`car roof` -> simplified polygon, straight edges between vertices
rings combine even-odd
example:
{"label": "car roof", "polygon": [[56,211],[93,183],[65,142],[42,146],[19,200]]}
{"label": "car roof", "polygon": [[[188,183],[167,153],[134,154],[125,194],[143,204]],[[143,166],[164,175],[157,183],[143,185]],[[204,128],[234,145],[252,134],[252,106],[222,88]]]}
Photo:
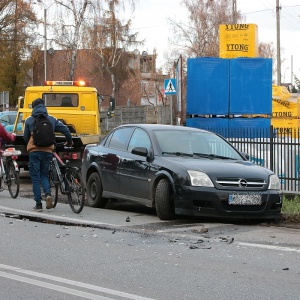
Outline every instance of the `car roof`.
{"label": "car roof", "polygon": [[188,127],[180,125],[176,125],[158,124],[125,124],[118,127],[138,127],[143,128],[147,130],[159,130],[163,129],[174,130],[180,130],[187,131],[185,130],[194,131],[209,132],[211,132],[206,130],[190,127]]}
{"label": "car roof", "polygon": [[2,111],[1,113],[0,111],[0,115],[11,114],[17,114],[17,111]]}

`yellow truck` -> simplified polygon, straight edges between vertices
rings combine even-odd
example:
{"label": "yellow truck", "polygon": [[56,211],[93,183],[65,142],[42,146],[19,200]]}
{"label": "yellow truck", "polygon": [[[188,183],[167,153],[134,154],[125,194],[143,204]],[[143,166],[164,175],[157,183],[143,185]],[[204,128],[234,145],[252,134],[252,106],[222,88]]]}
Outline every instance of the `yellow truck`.
{"label": "yellow truck", "polygon": [[[28,154],[23,136],[24,124],[26,118],[30,116],[32,112],[32,103],[35,99],[40,98],[44,99],[49,114],[55,117],[64,123],[69,128],[73,138],[74,148],[67,153],[63,152],[58,154],[64,159],[68,160],[73,164],[80,167],[82,154],[85,146],[92,143],[98,143],[101,135],[101,129],[100,106],[105,97],[109,96],[109,104],[108,117],[112,117],[115,106],[115,101],[111,96],[99,94],[96,88],[87,86],[86,82],[82,81],[46,81],[43,86],[31,86],[26,88],[24,97],[20,97],[18,103],[18,113],[14,127],[14,131],[17,137],[14,143],[15,148],[23,153],[18,158],[19,167],[26,169],[28,168]],[[57,143],[65,141],[65,137],[57,132],[56,135]]]}

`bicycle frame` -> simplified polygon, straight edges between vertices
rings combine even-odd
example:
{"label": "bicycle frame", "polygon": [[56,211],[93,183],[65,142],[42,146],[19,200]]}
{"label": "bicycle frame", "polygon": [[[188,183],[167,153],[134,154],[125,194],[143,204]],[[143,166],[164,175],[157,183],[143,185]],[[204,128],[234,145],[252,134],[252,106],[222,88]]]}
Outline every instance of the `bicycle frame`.
{"label": "bicycle frame", "polygon": [[76,213],[80,213],[83,208],[84,204],[85,196],[85,191],[82,183],[81,176],[77,167],[71,166],[66,165],[54,150],[52,159],[50,163],[49,174],[50,187],[56,189],[50,193],[54,196],[54,202],[53,207],[55,207],[57,203],[58,195],[58,185],[60,190],[61,194],[66,194],[68,197],[68,202],[72,210]]}
{"label": "bicycle frame", "polygon": [[6,181],[6,173],[3,160],[2,153],[0,155],[1,167],[0,174],[1,178],[5,179],[3,180]]}
{"label": "bicycle frame", "polygon": [[[6,167],[4,163],[3,154],[1,151],[0,156],[0,162],[1,160],[0,166],[1,170],[0,171],[0,175],[4,180],[5,183],[6,181],[7,174],[6,171]],[[6,161],[11,160],[14,166],[16,172],[19,172],[19,167],[16,161],[16,159],[19,157],[15,155],[10,155],[12,156],[5,156],[5,159]]]}
{"label": "bicycle frame", "polygon": [[65,167],[66,165],[59,156],[56,152],[53,152],[53,155],[52,162],[54,166],[56,173],[58,176],[58,180],[60,184],[60,190],[62,194],[64,194],[69,193],[66,191],[65,180],[64,182],[65,175],[63,175],[59,166],[58,162],[63,166]]}
{"label": "bicycle frame", "polygon": [[5,184],[7,184],[9,192],[12,197],[12,198],[16,198],[18,196],[19,192],[20,181],[19,180],[19,167],[17,162],[18,156],[21,152],[13,148],[9,148],[4,151],[0,149],[0,188],[2,192],[2,179]]}

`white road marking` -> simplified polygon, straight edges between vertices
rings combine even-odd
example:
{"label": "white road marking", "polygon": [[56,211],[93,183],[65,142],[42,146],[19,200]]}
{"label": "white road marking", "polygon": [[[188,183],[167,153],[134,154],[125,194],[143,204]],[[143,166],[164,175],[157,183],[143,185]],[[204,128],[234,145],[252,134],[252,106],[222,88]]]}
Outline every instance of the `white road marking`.
{"label": "white road marking", "polygon": [[12,274],[5,272],[0,271],[0,276],[6,278],[7,278],[18,281],[23,282],[45,288],[50,289],[68,294],[69,294],[88,299],[99,300],[112,300],[112,298],[110,298],[104,297],[89,293],[83,292],[79,290],[73,289],[68,288],[53,284],[43,282],[43,281],[36,280],[17,275]]}
{"label": "white road marking", "polygon": [[242,242],[238,242],[237,244],[241,246],[253,247],[258,248],[266,249],[279,251],[292,252],[300,253],[300,249],[293,248],[289,247],[276,246],[272,245],[268,245],[258,244]]}
{"label": "white road marking", "polygon": [[[2,269],[16,272],[54,281],[88,289],[95,291],[101,292],[112,295],[134,300],[154,300],[154,299],[131,294],[118,291],[93,285],[58,277],[45,274],[28,270],[15,267],[7,265],[0,264],[0,269]],[[69,294],[83,297],[83,298],[99,300],[111,300],[113,299],[102,296],[89,293],[83,292],[77,289],[73,289],[49,283],[44,282],[39,280],[31,279],[27,277],[16,275],[6,272],[0,271],[0,276],[11,279],[35,285]]]}

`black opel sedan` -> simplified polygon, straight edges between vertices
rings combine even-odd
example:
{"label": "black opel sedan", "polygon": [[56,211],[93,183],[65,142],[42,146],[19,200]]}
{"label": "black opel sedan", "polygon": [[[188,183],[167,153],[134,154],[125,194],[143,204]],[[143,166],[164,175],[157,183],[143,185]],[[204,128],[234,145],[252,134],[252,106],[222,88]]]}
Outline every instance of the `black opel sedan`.
{"label": "black opel sedan", "polygon": [[223,138],[214,133],[204,130],[181,126],[146,124],[133,124],[119,126],[109,133],[100,143],[86,146],[84,153],[82,165],[82,174],[87,193],[87,201],[90,206],[104,208],[109,199],[126,200],[154,207],[158,216],[162,220],[174,219],[178,215],[226,217],[235,218],[273,219],[281,217],[282,197],[279,178],[270,170],[249,162],[242,154]]}

